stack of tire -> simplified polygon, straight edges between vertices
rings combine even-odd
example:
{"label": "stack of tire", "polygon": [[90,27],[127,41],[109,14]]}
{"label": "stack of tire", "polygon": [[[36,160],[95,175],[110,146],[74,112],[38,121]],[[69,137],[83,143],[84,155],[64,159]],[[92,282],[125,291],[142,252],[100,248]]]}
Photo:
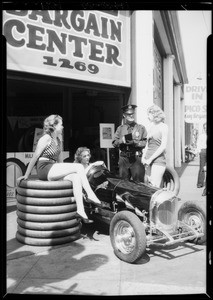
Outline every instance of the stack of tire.
{"label": "stack of tire", "polygon": [[81,224],[76,217],[76,208],[77,208],[75,200],[73,196],[72,183],[69,181],[42,181],[36,178],[30,178],[27,180],[22,180],[17,188],[16,198],[17,200],[17,221],[18,225],[17,229],[16,238],[21,243],[30,245],[39,246],[58,245],[72,242],[80,237],[80,226]]}

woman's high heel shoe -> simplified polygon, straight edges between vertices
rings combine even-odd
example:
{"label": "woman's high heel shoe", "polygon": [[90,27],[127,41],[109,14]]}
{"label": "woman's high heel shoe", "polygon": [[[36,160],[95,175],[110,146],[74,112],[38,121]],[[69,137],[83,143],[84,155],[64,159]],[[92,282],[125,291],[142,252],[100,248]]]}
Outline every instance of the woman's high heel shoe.
{"label": "woman's high heel shoe", "polygon": [[77,218],[81,219],[82,222],[86,224],[90,224],[94,222],[93,220],[89,219],[84,217],[78,213],[76,215]]}

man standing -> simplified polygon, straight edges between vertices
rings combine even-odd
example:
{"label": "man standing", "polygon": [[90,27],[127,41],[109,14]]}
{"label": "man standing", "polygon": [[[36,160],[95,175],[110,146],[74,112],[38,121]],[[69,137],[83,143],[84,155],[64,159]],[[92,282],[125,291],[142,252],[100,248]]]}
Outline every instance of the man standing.
{"label": "man standing", "polygon": [[142,125],[136,123],[134,117],[136,105],[127,105],[122,107],[123,112],[124,124],[118,127],[115,133],[114,139],[112,143],[114,147],[118,147],[120,149],[119,154],[119,175],[124,179],[129,179],[132,177],[133,180],[137,182],[144,182],[145,169],[141,161],[142,149],[145,147],[147,134],[146,128]]}
{"label": "man standing", "polygon": [[203,133],[198,137],[197,146],[197,152],[198,150],[200,160],[199,169],[197,181],[197,186],[198,188],[202,188],[204,185],[205,177],[205,173],[203,169],[206,164],[206,157],[207,139],[206,128],[207,126],[205,122],[203,125]]}

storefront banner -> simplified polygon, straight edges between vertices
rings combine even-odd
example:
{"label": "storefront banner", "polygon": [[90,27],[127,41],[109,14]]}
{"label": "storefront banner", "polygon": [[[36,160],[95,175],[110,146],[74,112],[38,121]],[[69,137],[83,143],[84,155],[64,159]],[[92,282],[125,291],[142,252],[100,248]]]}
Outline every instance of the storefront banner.
{"label": "storefront banner", "polygon": [[41,129],[43,126],[43,122],[46,117],[47,116],[7,116],[9,122],[12,130],[14,130],[15,126],[17,126],[21,129],[28,128],[31,126],[36,125],[40,125]]}
{"label": "storefront banner", "polygon": [[80,10],[68,10],[64,11],[60,10],[5,10],[3,13],[3,33],[7,42],[7,69],[19,71],[86,81],[131,87],[130,68],[130,16],[128,11],[118,11],[113,14],[106,11]]}
{"label": "storefront banner", "polygon": [[207,106],[206,103],[206,86],[198,85],[185,85],[184,88],[185,109],[185,122],[188,123],[205,123],[206,121]]}

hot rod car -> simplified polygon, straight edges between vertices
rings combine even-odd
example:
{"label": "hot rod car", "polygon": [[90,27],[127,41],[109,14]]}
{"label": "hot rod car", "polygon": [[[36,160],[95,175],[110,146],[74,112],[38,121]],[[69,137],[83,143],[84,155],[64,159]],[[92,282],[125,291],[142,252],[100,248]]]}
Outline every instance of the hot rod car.
{"label": "hot rod car", "polygon": [[161,188],[157,188],[147,183],[137,183],[131,180],[125,180],[120,178],[111,172],[103,165],[91,167],[87,174],[88,179],[92,188],[101,202],[101,208],[93,205],[84,200],[85,209],[89,217],[95,221],[97,219],[109,224],[109,232],[112,246],[117,257],[122,260],[129,263],[133,263],[140,259],[150,245],[155,245],[166,246],[185,241],[190,241],[198,243],[204,243],[206,239],[206,215],[202,208],[195,202],[187,201],[182,203],[181,199],[177,197],[179,191],[180,183],[178,175],[173,168],[167,167],[163,177]]}

